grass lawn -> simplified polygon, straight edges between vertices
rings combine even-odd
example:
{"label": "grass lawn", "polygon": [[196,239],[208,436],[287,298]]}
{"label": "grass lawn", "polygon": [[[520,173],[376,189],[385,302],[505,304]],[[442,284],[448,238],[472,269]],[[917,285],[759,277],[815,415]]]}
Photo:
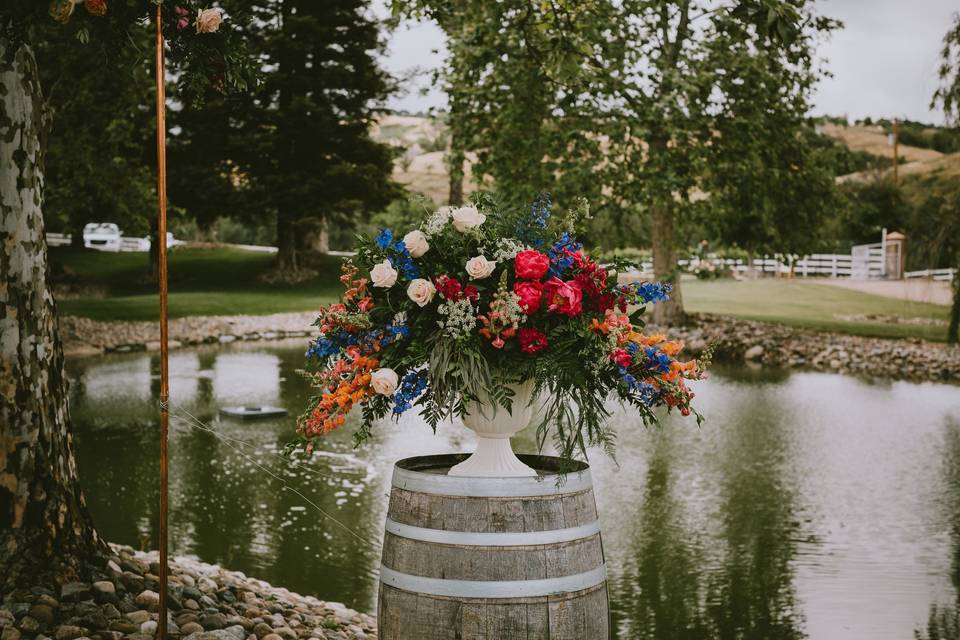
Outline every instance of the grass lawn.
{"label": "grass lawn", "polygon": [[[172,250],[169,255],[169,316],[174,317],[197,315],[256,315],[316,309],[321,303],[334,301],[343,289],[338,280],[340,257],[330,257],[319,266],[319,277],[294,285],[272,285],[259,282],[256,277],[270,270],[274,259],[272,255],[232,249],[183,249]],[[145,253],[110,253],[57,247],[50,249],[51,262],[57,274],[64,266],[80,285],[96,294],[57,300],[60,314],[84,316],[100,320],[155,320],[158,316],[157,287],[147,278],[148,258]]]}
{"label": "grass lawn", "polygon": [[[880,337],[916,337],[944,341],[946,325],[900,324],[861,319],[856,321],[842,317],[871,315],[946,320],[949,307],[888,298],[796,280],[765,279],[740,282],[729,280],[704,281],[683,280],[684,303],[688,311],[730,315],[809,328]],[[282,312],[315,310],[319,304],[335,300],[343,290],[338,280],[340,259],[333,256],[320,265],[318,278],[290,286],[260,284],[257,277],[272,268],[273,255],[223,248],[219,249],[177,249],[169,253],[170,317],[197,315],[259,315]],[[147,255],[142,253],[110,253],[54,247],[49,251],[54,268],[66,267],[84,287],[99,294],[59,300],[59,308],[62,314],[84,316],[101,320],[156,320],[158,313],[156,286],[146,279]]]}
{"label": "grass lawn", "polygon": [[946,325],[902,324],[877,321],[844,319],[844,316],[861,316],[868,315],[934,319],[944,322],[948,319],[949,307],[878,296],[799,280],[760,279],[752,281],[717,280],[707,281],[685,280],[682,284],[685,307],[688,311],[727,315],[822,330],[876,337],[919,337],[929,340],[946,341]]}

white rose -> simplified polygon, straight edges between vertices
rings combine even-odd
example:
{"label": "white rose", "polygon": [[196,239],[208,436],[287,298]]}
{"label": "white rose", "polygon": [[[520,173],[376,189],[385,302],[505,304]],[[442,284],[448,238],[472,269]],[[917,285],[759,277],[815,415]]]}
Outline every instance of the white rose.
{"label": "white rose", "polygon": [[403,238],[403,243],[413,258],[418,258],[425,254],[429,249],[429,244],[426,236],[421,230],[414,230],[407,233]]}
{"label": "white rose", "polygon": [[481,225],[485,222],[486,216],[482,213],[478,211],[476,207],[472,206],[466,206],[458,208],[452,212],[451,216],[453,225],[458,231],[463,232],[469,229],[477,227]]}
{"label": "white rose", "polygon": [[407,289],[407,294],[410,299],[415,302],[418,306],[423,307],[431,301],[436,293],[436,289],[433,283],[426,279],[418,278],[411,281]]}
{"label": "white rose", "polygon": [[496,266],[496,261],[490,261],[481,255],[471,258],[466,264],[466,271],[470,278],[475,280],[490,277]]}
{"label": "white rose", "polygon": [[396,372],[389,368],[381,368],[371,372],[371,386],[376,393],[384,395],[392,395],[398,386],[398,376]]}
{"label": "white rose", "polygon": [[219,10],[214,8],[199,10],[195,24],[197,33],[212,33],[218,30],[222,20],[221,14]]}
{"label": "white rose", "polygon": [[375,265],[370,273],[371,278],[374,287],[383,288],[388,288],[394,285],[398,276],[398,272],[394,269],[389,260],[385,260]]}

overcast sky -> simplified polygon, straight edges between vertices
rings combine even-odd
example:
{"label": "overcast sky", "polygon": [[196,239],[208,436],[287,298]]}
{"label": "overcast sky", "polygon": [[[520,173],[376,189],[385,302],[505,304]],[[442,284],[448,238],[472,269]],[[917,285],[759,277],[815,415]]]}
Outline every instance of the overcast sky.
{"label": "overcast sky", "polygon": [[[819,47],[818,54],[827,60],[827,67],[834,77],[822,80],[814,96],[814,114],[847,115],[852,119],[866,117],[899,117],[940,124],[943,120],[942,112],[929,110],[930,99],[938,84],[936,73],[942,39],[951,21],[952,12],[960,10],[960,3],[955,0],[816,0],[819,13],[841,20],[845,26]],[[424,97],[419,90],[430,85],[428,72],[439,65],[444,56],[444,40],[442,32],[430,22],[401,26],[390,38],[386,66],[395,74],[405,75],[418,68],[424,72],[418,79],[404,82],[406,93],[391,100],[392,108],[414,111],[426,110],[431,107],[444,108],[446,101],[442,92],[430,89]]]}

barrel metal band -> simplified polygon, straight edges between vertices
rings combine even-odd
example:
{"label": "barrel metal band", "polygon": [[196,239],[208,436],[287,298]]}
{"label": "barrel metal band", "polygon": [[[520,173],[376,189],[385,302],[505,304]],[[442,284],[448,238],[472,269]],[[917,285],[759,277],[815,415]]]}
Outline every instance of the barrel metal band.
{"label": "barrel metal band", "polygon": [[421,594],[459,598],[510,598],[539,597],[569,593],[591,588],[602,584],[607,577],[605,564],[583,573],[553,578],[515,581],[487,581],[451,580],[410,575],[382,566],[380,570],[381,581],[385,585],[406,591]]}
{"label": "barrel metal band", "polygon": [[566,495],[580,492],[593,488],[589,471],[570,473],[562,484],[558,486],[554,476],[548,476],[513,478],[479,478],[462,476],[449,476],[412,471],[395,467],[393,478],[393,487],[425,494],[465,497],[533,497]]}
{"label": "barrel metal band", "polygon": [[573,527],[550,530],[525,532],[471,532],[453,531],[419,527],[397,522],[387,517],[385,527],[387,532],[408,539],[433,543],[469,546],[522,546],[551,544],[574,541],[592,536],[600,532],[600,523],[596,520],[587,524]]}

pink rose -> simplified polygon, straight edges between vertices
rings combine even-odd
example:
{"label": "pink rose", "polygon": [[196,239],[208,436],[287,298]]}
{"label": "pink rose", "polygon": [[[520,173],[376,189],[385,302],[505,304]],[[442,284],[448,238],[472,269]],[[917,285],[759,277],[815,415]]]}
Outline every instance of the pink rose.
{"label": "pink rose", "polygon": [[549,268],[549,259],[546,255],[535,250],[526,250],[518,253],[515,258],[515,270],[517,278],[533,280],[538,280],[544,276]]}
{"label": "pink rose", "polygon": [[579,315],[582,311],[582,290],[579,284],[573,281],[565,282],[556,277],[553,277],[544,284],[543,291],[549,311],[559,313],[571,317]]}
{"label": "pink rose", "polygon": [[212,33],[218,30],[222,20],[221,14],[219,10],[214,8],[199,10],[195,24],[197,33]]}
{"label": "pink rose", "polygon": [[519,302],[521,307],[524,311],[528,315],[536,312],[540,307],[542,301],[543,285],[537,281],[516,281],[514,284],[514,292],[519,298]]}

